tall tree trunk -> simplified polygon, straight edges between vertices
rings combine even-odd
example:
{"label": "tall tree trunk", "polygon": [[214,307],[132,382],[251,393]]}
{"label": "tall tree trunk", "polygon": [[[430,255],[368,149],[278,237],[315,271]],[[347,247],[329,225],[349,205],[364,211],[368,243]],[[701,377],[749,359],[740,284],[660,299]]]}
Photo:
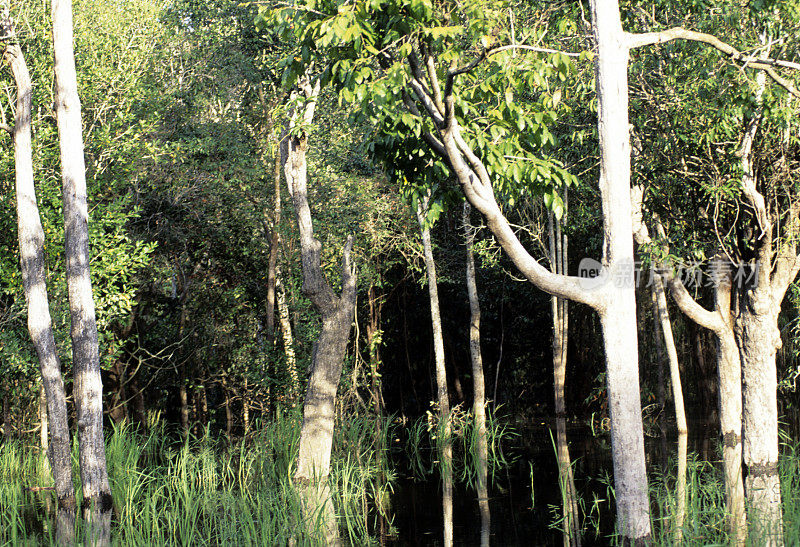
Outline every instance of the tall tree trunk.
{"label": "tall tree trunk", "polygon": [[443,529],[444,547],[451,547],[453,539],[453,511],[452,507],[453,485],[452,450],[449,398],[445,365],[445,357],[438,294],[438,285],[429,227],[427,217],[429,198],[426,194],[419,202],[416,213],[422,236],[424,251],[424,260],[427,274],[434,347],[437,393],[440,421],[437,434],[437,444],[439,449],[443,484],[443,493],[442,500],[444,525]]}
{"label": "tall tree trunk", "polygon": [[[384,300],[376,292],[375,284],[371,284],[368,291],[369,321],[367,328],[367,343],[369,354],[370,378],[371,384],[370,389],[374,415],[374,444],[377,456],[378,466],[376,491],[383,494],[385,485],[385,477],[383,472],[386,448],[384,442],[383,419],[384,400],[382,394],[382,385],[380,371],[381,360],[380,353],[380,347],[382,339],[381,320],[381,312]],[[380,542],[384,544],[387,531],[387,516],[389,509],[389,497],[381,497],[376,500],[379,535]]]}
{"label": "tall tree trunk", "polygon": [[605,247],[604,258],[608,263],[612,278],[624,280],[607,302],[604,310],[600,311],[607,365],[608,400],[612,427],[612,449],[618,525],[624,543],[649,542],[651,534],[647,477],[646,477],[639,382],[637,333],[630,189],[630,143],[628,119],[628,80],[627,69],[629,53],[621,23],[617,0],[591,0],[593,28],[598,52],[596,63],[599,110],[598,121],[601,157],[600,178],[601,198],[604,214]]}
{"label": "tall tree trunk", "polygon": [[38,411],[40,426],[39,434],[40,448],[43,454],[47,455],[49,452],[49,442],[48,438],[49,432],[49,424],[47,410],[47,402],[46,393],[43,383],[39,390],[39,400]]}
{"label": "tall tree trunk", "polygon": [[660,275],[656,274],[653,277],[653,297],[659,319],[660,332],[663,336],[669,363],[671,381],[678,433],[678,454],[675,497],[676,503],[673,537],[674,544],[681,544],[683,540],[683,523],[685,518],[686,504],[686,482],[688,430],[677,353],[663,285]]}
{"label": "tall tree trunk", "polygon": [[66,268],[71,320],[71,333],[75,379],[75,394],[80,467],[84,510],[88,510],[91,518],[98,525],[93,532],[98,543],[109,542],[110,512],[112,501],[107,470],[103,429],[102,388],[99,359],[98,338],[89,268],[88,214],[80,100],[78,96],[73,46],[72,0],[52,0],[53,41],[54,45],[54,100],[58,128],[63,188]]}
{"label": "tall tree trunk", "polygon": [[[303,289],[321,315],[322,327],[313,352],[310,373],[304,404],[295,482],[299,485],[304,502],[305,516],[310,522],[320,517],[324,526],[325,540],[330,543],[337,541],[338,534],[328,481],[334,424],[336,395],[355,311],[357,281],[355,268],[351,265],[350,256],[353,240],[349,237],[343,251],[341,274],[342,278],[342,290],[338,297],[327,281],[321,266],[321,243],[314,237],[311,212],[307,196],[307,135],[291,136],[287,139],[285,175],[294,206],[299,229],[304,283]],[[313,83],[305,75],[299,84],[307,102],[303,108],[295,111],[291,121],[293,125],[312,122],[320,82]]]}
{"label": "tall tree trunk", "polygon": [[[45,278],[44,245],[44,235],[35,193],[32,159],[31,120],[32,87],[28,70],[19,44],[8,42],[5,47],[4,60],[10,65],[17,87],[15,122],[13,133],[14,145],[18,231],[22,279],[28,310],[27,326],[39,360],[50,425],[49,459],[54,478],[59,507],[67,514],[74,511],[76,504],[71,471],[71,442],[67,416],[66,398],[60,363],[54,339]],[[13,30],[12,22],[6,20],[6,27]]]}
{"label": "tall tree trunk", "polygon": [[[716,332],[717,370],[719,389],[719,409],[722,444],[724,476],[728,522],[732,545],[744,545],[747,538],[747,521],[745,507],[745,498],[742,468],[742,419],[743,407],[742,384],[742,366],[732,324],[726,322],[726,328]],[[720,309],[728,310],[727,322],[733,321],[730,315],[730,284],[729,281],[722,296],[718,295]]]}
{"label": "tall tree trunk", "polygon": [[488,547],[491,527],[491,520],[488,493],[488,446],[485,411],[486,407],[484,374],[480,341],[480,327],[481,311],[477,287],[474,254],[473,250],[475,235],[475,230],[470,221],[471,206],[466,200],[463,207],[463,223],[465,234],[467,258],[466,263],[466,280],[470,311],[469,343],[472,366],[473,388],[473,411],[475,423],[476,446],[475,461],[477,476],[477,488],[479,509],[481,517],[481,547]]}
{"label": "tall tree trunk", "polygon": [[274,171],[273,175],[274,187],[274,198],[273,223],[271,232],[270,251],[268,264],[267,287],[267,311],[266,332],[268,340],[272,342],[274,338],[276,282],[276,275],[279,245],[279,227],[281,219],[281,164],[280,139],[276,137],[274,145]]}
{"label": "tall tree trunk", "polygon": [[[565,547],[580,547],[581,539],[577,497],[566,434],[565,386],[568,344],[568,300],[552,296],[551,301],[554,334],[553,339],[554,397],[557,428],[556,443],[556,452],[559,468],[559,484],[562,497],[563,531],[563,543]],[[549,249],[551,269],[556,274],[568,275],[568,240],[562,232],[560,220],[556,219],[554,224],[553,213],[548,212],[548,221]],[[569,197],[565,188],[565,208]]]}

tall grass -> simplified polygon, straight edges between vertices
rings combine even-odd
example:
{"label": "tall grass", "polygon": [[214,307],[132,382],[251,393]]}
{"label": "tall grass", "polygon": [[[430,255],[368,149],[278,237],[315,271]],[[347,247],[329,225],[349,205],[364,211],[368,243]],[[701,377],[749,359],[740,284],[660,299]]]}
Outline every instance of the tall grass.
{"label": "tall grass", "polygon": [[[315,543],[316,532],[302,523],[300,502],[291,481],[300,427],[300,412],[292,411],[260,425],[248,441],[235,444],[213,437],[208,433],[185,442],[178,434],[170,435],[162,422],[156,422],[148,434],[142,434],[127,426],[116,427],[107,437],[107,456],[114,506],[111,541],[116,545],[305,545]],[[16,441],[0,444],[0,544],[54,544],[53,515],[54,494],[50,491],[32,492],[27,488],[52,484],[46,461],[38,449]],[[362,435],[367,427],[374,428],[375,419],[355,417],[338,424],[331,469],[331,488],[342,535],[348,542],[361,545],[373,543],[371,519],[376,513],[375,502],[383,493],[375,491],[380,460]],[[391,488],[391,474],[384,473],[381,488]],[[83,523],[78,521],[76,537],[81,537]]]}
{"label": "tall grass", "polygon": [[[425,479],[435,471],[441,464],[438,460],[438,443],[442,442],[444,429],[438,418],[435,404],[434,409],[421,418],[410,423],[406,430],[405,453],[410,472],[417,479]],[[475,488],[477,484],[477,469],[478,433],[472,411],[457,405],[451,409],[450,417],[454,475],[457,480],[471,488]],[[494,482],[496,473],[513,463],[514,458],[505,452],[503,447],[509,445],[519,434],[503,419],[487,406],[485,413],[488,451],[487,467],[490,483]]]}
{"label": "tall grass", "polygon": [[[726,528],[727,518],[722,472],[718,465],[698,459],[697,454],[690,454],[687,464],[687,488],[686,513],[682,528],[684,545],[730,545],[729,536]],[[784,545],[800,545],[800,444],[788,443],[783,445],[779,468],[782,492]],[[672,472],[664,474],[656,473],[651,477],[650,488],[652,536],[654,545],[672,545],[674,537],[675,515],[676,504],[674,466],[673,461]],[[621,545],[621,538],[616,535],[602,537],[602,530],[613,529],[613,525],[604,519],[613,518],[614,491],[611,476],[599,478],[600,483],[605,486],[605,496],[594,495],[593,502],[586,504],[580,502],[581,507],[585,509],[584,528],[586,533],[600,539],[610,545]],[[761,546],[764,528],[754,515],[750,514],[748,546]]]}

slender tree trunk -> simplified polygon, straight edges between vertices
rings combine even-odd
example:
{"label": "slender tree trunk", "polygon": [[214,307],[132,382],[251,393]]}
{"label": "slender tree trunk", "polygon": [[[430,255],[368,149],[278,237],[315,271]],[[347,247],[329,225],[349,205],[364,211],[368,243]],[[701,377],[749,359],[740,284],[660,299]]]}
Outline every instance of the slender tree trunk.
{"label": "slender tree trunk", "polygon": [[427,274],[433,334],[437,390],[437,397],[439,408],[440,420],[437,436],[437,442],[440,454],[441,470],[443,481],[443,495],[442,500],[444,525],[443,534],[445,547],[451,547],[453,539],[453,515],[452,510],[453,483],[452,450],[449,399],[445,363],[444,345],[442,331],[438,294],[438,285],[427,214],[429,197],[425,196],[420,201],[417,208],[417,218],[421,229],[424,251],[424,260]]}
{"label": "slender tree trunk", "polygon": [[[383,423],[383,413],[384,403],[382,395],[382,383],[379,369],[381,364],[380,351],[380,345],[382,340],[381,319],[381,311],[384,299],[376,294],[375,284],[371,284],[368,291],[369,323],[367,327],[367,343],[369,354],[370,377],[371,383],[370,388],[374,414],[374,444],[377,456],[378,465],[377,484],[376,490],[382,495],[385,487],[385,477],[383,471],[385,460],[385,449]],[[389,496],[376,499],[379,535],[382,545],[385,541],[387,530],[387,521],[386,516],[389,510]]]}
{"label": "slender tree trunk", "polygon": [[292,330],[288,306],[284,288],[279,277],[280,269],[278,266],[276,279],[277,287],[277,299],[279,318],[287,369],[288,369],[290,381],[290,399],[292,408],[297,403],[300,393],[300,382],[296,362]]}
{"label": "slender tree trunk", "polygon": [[[15,122],[13,134],[14,144],[18,231],[22,279],[28,310],[27,327],[38,356],[50,425],[49,459],[54,478],[59,507],[67,513],[74,513],[76,504],[71,471],[71,442],[67,417],[66,398],[60,363],[54,339],[45,278],[44,245],[44,235],[35,193],[32,159],[31,128],[32,87],[29,74],[20,46],[15,43],[8,43],[5,48],[4,59],[11,69],[17,86]],[[13,29],[11,22],[7,20],[7,27]]]}
{"label": "slender tree trunk", "polygon": [[230,392],[227,381],[227,375],[223,374],[221,384],[223,391],[225,415],[226,417],[226,436],[230,441],[233,425],[233,414],[232,410]]}
{"label": "slender tree trunk", "polygon": [[[565,547],[576,547],[581,545],[581,538],[577,498],[566,433],[565,385],[568,342],[568,300],[551,295],[551,302],[554,334],[553,338],[554,398],[557,428],[556,443],[556,452],[559,468],[559,484],[562,497],[563,531],[563,543]],[[557,218],[554,223],[552,211],[548,215],[548,228],[551,271],[558,274],[568,275],[568,241],[561,229],[561,223]],[[565,205],[568,198],[565,189]]]}
{"label": "slender tree trunk", "polygon": [[84,508],[93,522],[94,540],[100,544],[107,544],[109,540],[112,501],[107,470],[103,429],[102,388],[99,359],[98,338],[89,268],[88,214],[80,100],[78,96],[73,47],[72,0],[52,0],[52,8],[55,78],[54,86],[56,119],[58,127],[64,203],[66,268],[71,320],[71,332],[75,378],[75,394],[79,448],[79,456]]}
{"label": "slender tree trunk", "polygon": [[491,528],[491,521],[488,492],[488,446],[485,411],[486,407],[484,374],[480,341],[480,327],[481,311],[477,287],[474,254],[473,249],[475,234],[475,230],[470,221],[471,206],[466,200],[463,209],[463,224],[465,233],[467,257],[466,264],[466,280],[470,311],[469,343],[472,366],[473,388],[473,411],[475,423],[476,445],[475,463],[477,472],[477,488],[479,509],[481,517],[481,547],[488,547]]}
{"label": "slender tree trunk", "polygon": [[242,401],[242,414],[244,437],[246,439],[249,433],[250,423],[250,406],[249,391],[248,380],[246,377],[243,382]]}
{"label": "slender tree trunk", "polygon": [[[305,517],[310,521],[321,516],[326,542],[331,543],[337,541],[338,534],[328,480],[334,424],[336,395],[341,376],[342,367],[354,317],[356,298],[356,272],[350,261],[353,238],[349,237],[343,251],[342,264],[342,290],[338,297],[327,281],[321,266],[321,243],[314,237],[311,212],[307,196],[307,165],[306,161],[307,135],[288,137],[285,170],[286,180],[294,205],[300,236],[302,265],[304,281],[303,290],[321,314],[322,327],[313,352],[309,379],[304,404],[295,482],[299,486],[304,502]],[[315,103],[319,93],[319,82],[312,84],[305,75],[299,83],[307,103],[292,116],[291,124],[310,123],[313,118]]]}
{"label": "slender tree trunk", "polygon": [[267,312],[266,333],[268,339],[271,343],[274,338],[276,283],[277,275],[276,277],[279,245],[279,227],[281,219],[281,164],[280,139],[277,138],[274,147],[274,171],[273,175],[274,187],[274,197],[273,224],[271,232],[270,251],[268,264],[267,287]]}
{"label": "slender tree trunk", "polygon": [[657,273],[653,277],[653,289],[654,300],[657,306],[656,310],[660,321],[660,331],[663,336],[669,363],[671,381],[678,433],[678,454],[675,497],[676,495],[675,524],[673,535],[674,544],[681,544],[683,540],[683,525],[686,509],[686,479],[688,430],[677,353],[662,280]]}

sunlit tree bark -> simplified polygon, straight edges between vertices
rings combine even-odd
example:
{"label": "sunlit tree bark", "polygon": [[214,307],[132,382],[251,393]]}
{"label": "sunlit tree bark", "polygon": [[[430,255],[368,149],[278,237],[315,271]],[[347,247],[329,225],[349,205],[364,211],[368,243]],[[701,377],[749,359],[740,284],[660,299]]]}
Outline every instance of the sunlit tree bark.
{"label": "sunlit tree bark", "polygon": [[[67,514],[74,511],[76,503],[72,480],[71,443],[67,417],[66,399],[60,363],[55,344],[45,279],[44,234],[35,193],[31,135],[32,96],[33,90],[27,66],[20,46],[16,43],[6,43],[4,53],[4,60],[10,67],[17,86],[15,121],[13,129],[18,231],[21,272],[28,309],[28,330],[36,350],[41,372],[46,405],[42,415],[45,419],[42,425],[43,446],[49,446],[48,453],[59,506]],[[11,20],[3,23],[10,40],[16,41]],[[49,444],[46,436],[49,428]]]}
{"label": "sunlit tree bark", "polygon": [[437,392],[437,400],[439,407],[439,423],[437,433],[437,440],[443,484],[442,502],[443,512],[443,539],[445,547],[451,547],[453,540],[453,484],[452,447],[449,397],[445,364],[445,359],[438,291],[438,283],[430,233],[430,225],[427,219],[429,196],[425,195],[420,199],[416,213],[422,236],[425,267],[427,276],[434,349]]}

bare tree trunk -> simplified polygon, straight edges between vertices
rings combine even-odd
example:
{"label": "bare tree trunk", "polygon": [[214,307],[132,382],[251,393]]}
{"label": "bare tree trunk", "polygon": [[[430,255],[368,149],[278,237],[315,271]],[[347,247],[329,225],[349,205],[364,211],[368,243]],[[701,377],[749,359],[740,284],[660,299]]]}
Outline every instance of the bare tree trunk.
{"label": "bare tree trunk", "polygon": [[662,280],[658,274],[653,275],[653,298],[660,321],[660,330],[663,335],[669,363],[678,434],[678,454],[675,497],[676,495],[675,525],[673,533],[673,544],[681,544],[683,540],[683,523],[685,518],[686,504],[686,479],[688,430],[683,397],[677,353]]}
{"label": "bare tree trunk", "polygon": [[267,287],[267,313],[266,332],[268,340],[272,342],[274,338],[276,278],[276,274],[279,245],[279,227],[281,219],[281,166],[280,139],[277,138],[274,147],[274,172],[273,176],[274,184],[274,199],[273,224],[271,232],[270,251],[268,264]]}
{"label": "bare tree trunk", "polygon": [[[367,343],[369,354],[370,378],[371,384],[370,388],[374,414],[374,444],[377,456],[378,465],[377,484],[376,491],[384,493],[385,479],[383,471],[386,447],[384,442],[383,419],[384,400],[382,394],[382,384],[379,369],[381,364],[380,347],[382,338],[381,321],[381,312],[384,299],[376,294],[375,284],[371,284],[368,291],[369,321],[367,328]],[[379,536],[382,545],[385,541],[387,530],[387,516],[389,509],[389,497],[376,499]]]}
{"label": "bare tree trunk", "polygon": [[49,443],[48,437],[49,433],[49,426],[47,410],[47,402],[46,393],[43,383],[39,390],[39,406],[38,411],[40,426],[39,436],[40,448],[43,454],[48,455]]}
{"label": "bare tree trunk", "polygon": [[112,501],[108,478],[103,431],[102,387],[100,371],[97,329],[89,269],[88,214],[80,100],[78,96],[73,47],[72,0],[52,0],[55,108],[58,128],[63,187],[66,267],[70,308],[78,436],[80,451],[79,455],[84,509],[92,521],[93,542],[106,545],[110,540],[110,512]]}
{"label": "bare tree trunk", "polygon": [[648,543],[651,536],[648,488],[645,466],[638,365],[638,350],[633,255],[630,190],[630,142],[628,120],[628,80],[627,69],[629,54],[616,0],[591,0],[591,7],[594,33],[597,46],[597,92],[599,104],[599,126],[601,159],[600,184],[604,216],[605,246],[604,259],[608,261],[612,277],[624,279],[627,286],[618,287],[600,314],[607,362],[607,376],[609,411],[612,424],[612,449],[618,525],[624,543]]}
{"label": "bare tree trunk", "polygon": [[293,340],[292,327],[284,288],[280,280],[280,269],[278,266],[276,279],[277,289],[277,300],[280,324],[287,369],[288,369],[290,380],[290,399],[292,408],[297,403],[300,393],[300,382],[297,367]]}
{"label": "bare tree trunk", "polygon": [[[577,547],[581,545],[581,535],[576,491],[567,440],[566,429],[565,386],[568,344],[568,300],[551,295],[554,334],[553,339],[554,397],[557,427],[556,452],[559,468],[559,484],[562,497],[563,527],[563,543],[565,547]],[[561,222],[553,219],[553,212],[548,212],[548,226],[551,272],[564,275],[568,275],[568,241],[561,229]],[[565,210],[568,198],[565,190]]]}
{"label": "bare tree trunk", "polygon": [[469,343],[472,366],[473,388],[473,411],[475,423],[476,445],[475,461],[477,473],[477,488],[479,509],[481,516],[481,547],[488,547],[491,528],[491,520],[488,493],[488,447],[485,411],[486,407],[484,374],[480,341],[480,324],[481,312],[476,279],[475,263],[473,249],[475,234],[475,230],[470,221],[471,206],[466,200],[463,209],[463,224],[465,233],[467,257],[466,264],[466,275],[467,289],[470,307],[470,318]]}
{"label": "bare tree trunk", "polygon": [[246,439],[249,433],[250,423],[250,404],[248,384],[248,380],[246,377],[243,382],[242,400],[243,424],[244,438]]}
{"label": "bare tree trunk", "polygon": [[[728,527],[732,544],[741,545],[746,541],[747,535],[741,465],[742,395],[741,372],[738,349],[735,342],[731,301],[731,277],[730,266],[724,258],[716,257],[715,307],[713,312],[706,310],[693,299],[679,278],[674,275],[669,267],[658,266],[668,282],[673,299],[684,314],[697,324],[712,331],[717,339],[717,362],[719,381],[719,397],[720,423],[723,440],[723,451]],[[647,227],[642,221],[642,189],[638,186],[632,194],[632,205],[634,212],[634,233],[637,241],[641,246],[652,243]],[[662,240],[666,239],[663,227],[656,216],[655,221],[657,232]],[[662,251],[669,254],[669,246],[662,242]]]}
{"label": "bare tree trunk", "polygon": [[427,272],[433,334],[437,390],[437,397],[439,408],[440,421],[437,436],[437,442],[440,454],[441,470],[443,481],[443,495],[442,499],[444,524],[443,535],[445,547],[451,547],[453,539],[453,515],[452,510],[453,483],[452,450],[449,399],[445,363],[444,347],[439,306],[438,291],[438,285],[427,216],[429,196],[424,196],[418,204],[416,215],[421,229],[424,251],[424,260]]}
{"label": "bare tree trunk", "polygon": [[768,545],[783,545],[781,489],[778,465],[779,457],[777,391],[776,351],[780,344],[780,333],[777,327],[779,308],[772,299],[771,287],[767,285],[746,292],[740,296],[740,310],[736,322],[736,337],[739,345],[743,377],[743,419],[744,441],[743,448],[744,462],[747,467],[746,490],[750,513],[750,524],[756,540]]}
{"label": "bare tree trunk", "polygon": [[226,417],[226,426],[225,430],[227,439],[230,439],[233,426],[233,416],[230,393],[227,381],[227,374],[222,374],[221,384],[223,391],[225,415]]}
{"label": "bare tree trunk", "polygon": [[[44,233],[36,200],[32,160],[31,119],[32,88],[29,73],[20,46],[15,43],[8,43],[5,48],[3,60],[10,65],[17,87],[15,122],[13,133],[14,143],[18,231],[22,279],[28,308],[27,327],[38,356],[46,400],[46,414],[50,421],[49,459],[54,478],[59,507],[67,513],[74,513],[76,504],[71,471],[71,442],[67,417],[66,398],[60,363],[54,339],[45,278],[44,245]],[[7,27],[13,31],[12,22],[6,21]]]}
{"label": "bare tree trunk", "polygon": [[[305,398],[295,481],[299,486],[304,502],[305,515],[309,520],[321,518],[324,527],[325,539],[329,544],[337,541],[338,534],[328,480],[334,425],[336,396],[355,311],[357,281],[355,268],[351,265],[350,256],[353,240],[351,235],[344,247],[342,261],[342,293],[337,296],[326,279],[321,266],[321,243],[314,237],[311,212],[307,196],[307,165],[306,161],[307,135],[288,137],[285,175],[294,206],[299,229],[304,282],[303,289],[322,316],[322,328],[312,356],[311,369]],[[307,102],[304,108],[296,110],[292,118],[292,124],[310,123],[313,118],[315,103],[319,93],[319,82],[312,84],[305,75],[301,80],[300,86]]]}

